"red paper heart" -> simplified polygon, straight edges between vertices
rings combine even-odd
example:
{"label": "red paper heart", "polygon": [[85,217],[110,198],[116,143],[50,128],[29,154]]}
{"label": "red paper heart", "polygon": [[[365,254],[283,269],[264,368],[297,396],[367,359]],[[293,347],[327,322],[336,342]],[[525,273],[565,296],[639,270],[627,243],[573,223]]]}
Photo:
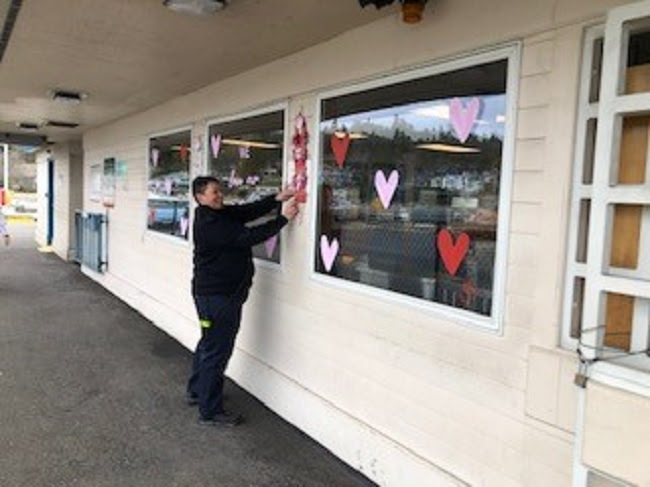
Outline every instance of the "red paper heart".
{"label": "red paper heart", "polygon": [[350,143],[350,137],[348,133],[346,133],[341,137],[337,136],[336,134],[332,134],[331,139],[331,147],[334,154],[337,165],[341,168],[343,167]]}
{"label": "red paper heart", "polygon": [[469,248],[470,238],[468,234],[463,232],[458,237],[454,245],[452,234],[446,229],[443,229],[439,231],[437,238],[437,246],[444,265],[450,275],[455,276]]}

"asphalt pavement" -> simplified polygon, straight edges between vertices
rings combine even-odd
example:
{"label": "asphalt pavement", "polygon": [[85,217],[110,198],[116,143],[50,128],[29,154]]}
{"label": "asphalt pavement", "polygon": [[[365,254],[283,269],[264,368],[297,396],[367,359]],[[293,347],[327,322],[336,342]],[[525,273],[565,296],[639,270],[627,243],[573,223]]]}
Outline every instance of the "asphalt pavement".
{"label": "asphalt pavement", "polygon": [[295,487],[370,486],[375,485],[230,381],[226,384],[227,404],[245,414],[246,423],[233,429],[197,425],[197,410],[184,404],[184,388],[191,361],[191,353],[122,301],[82,274],[77,264],[62,261],[56,254],[38,251],[33,237],[34,225],[18,223],[11,225],[13,239],[10,248],[0,247],[0,487],[118,487],[142,486]]}

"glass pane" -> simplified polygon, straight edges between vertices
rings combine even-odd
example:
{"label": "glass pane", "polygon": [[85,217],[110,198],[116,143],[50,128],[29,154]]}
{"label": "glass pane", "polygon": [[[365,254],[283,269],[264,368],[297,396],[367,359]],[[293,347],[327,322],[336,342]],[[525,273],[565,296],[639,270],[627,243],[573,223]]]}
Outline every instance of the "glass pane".
{"label": "glass pane", "polygon": [[505,60],[325,100],[322,106],[321,135],[321,163],[319,185],[316,268],[319,272],[486,315],[491,315],[501,164],[506,108],[505,82],[508,64]]}
{"label": "glass pane", "polygon": [[631,335],[634,312],[634,303],[635,299],[633,296],[611,293],[605,293],[606,305],[606,311],[605,326],[603,338],[603,344],[606,346],[621,349],[626,351],[630,350]]}
{"label": "glass pane", "polygon": [[650,116],[645,115],[643,116],[625,116],[622,121],[618,167],[616,180],[617,184],[644,184],[646,180],[648,144],[648,131],[650,127]]}
{"label": "glass pane", "polygon": [[[284,111],[280,110],[265,114],[212,125],[209,128],[208,148],[209,152],[208,167],[210,173],[221,181],[225,204],[240,204],[253,202],[281,190],[283,178]],[[253,247],[253,255],[257,258],[276,262],[280,262],[280,233],[265,243]],[[270,214],[250,223],[255,226],[276,216]]]}
{"label": "glass pane", "polygon": [[602,69],[603,47],[603,38],[599,38],[594,40],[592,48],[593,49],[591,66],[589,92],[589,103],[596,103],[599,99],[601,75]]}
{"label": "glass pane", "polygon": [[583,164],[583,168],[582,183],[586,185],[591,185],[593,182],[593,174],[596,138],[598,122],[596,118],[592,118],[587,121],[585,139],[585,146]]}
{"label": "glass pane", "polygon": [[650,30],[648,27],[648,19],[643,21],[626,24],[626,28],[630,32],[628,46],[626,68],[624,75],[625,79],[624,88],[624,94],[629,94],[650,91]]}
{"label": "glass pane", "polygon": [[570,337],[578,339],[580,337],[582,326],[583,307],[584,297],[585,279],[581,277],[574,278],[573,295],[571,311],[571,322]]}
{"label": "glass pane", "polygon": [[576,261],[582,263],[586,263],[587,259],[588,238],[591,206],[591,201],[587,199],[583,199],[580,201],[577,244],[576,255]]}
{"label": "glass pane", "polygon": [[609,225],[611,247],[609,263],[610,267],[609,272],[614,275],[618,275],[645,280],[650,279],[650,270],[649,253],[646,243],[642,241],[650,223],[650,207],[639,205],[625,205],[619,204],[611,206],[610,213],[611,221]]}
{"label": "glass pane", "polygon": [[149,164],[147,229],[176,236],[184,239],[188,239],[189,215],[189,169],[191,152],[190,141],[190,130],[149,139]]}

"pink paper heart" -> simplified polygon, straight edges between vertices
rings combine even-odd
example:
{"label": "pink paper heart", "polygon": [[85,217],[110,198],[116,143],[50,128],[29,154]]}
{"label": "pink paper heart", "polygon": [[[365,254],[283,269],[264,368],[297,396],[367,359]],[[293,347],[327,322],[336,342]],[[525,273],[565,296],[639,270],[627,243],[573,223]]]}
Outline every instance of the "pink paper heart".
{"label": "pink paper heart", "polygon": [[320,248],[321,256],[325,269],[330,272],[339,251],[339,243],[337,239],[333,237],[332,243],[330,244],[326,235],[322,235],[320,241]]}
{"label": "pink paper heart", "polygon": [[219,154],[220,150],[221,140],[221,135],[219,134],[215,136],[214,134],[213,134],[210,139],[213,157],[213,158],[217,158]]}
{"label": "pink paper heart", "polygon": [[158,166],[159,154],[159,149],[157,148],[152,148],[151,151],[151,161],[153,166],[156,167]]}
{"label": "pink paper heart", "polygon": [[277,243],[277,235],[274,235],[265,241],[264,244],[266,252],[267,257],[270,259],[273,255],[274,254]]}
{"label": "pink paper heart", "polygon": [[480,107],[480,101],[476,96],[468,102],[466,107],[463,107],[461,100],[458,98],[453,98],[450,103],[450,120],[453,128],[460,142],[463,143],[467,140],[471,132],[473,126],[476,121]]}
{"label": "pink paper heart", "polygon": [[180,226],[181,236],[185,236],[187,233],[188,228],[189,224],[189,219],[185,217],[181,217],[179,223]]}
{"label": "pink paper heart", "polygon": [[399,174],[397,170],[392,170],[387,181],[384,174],[380,169],[375,173],[374,184],[384,209],[387,209],[390,205],[399,181]]}
{"label": "pink paper heart", "polygon": [[439,231],[437,238],[437,246],[441,256],[444,265],[450,275],[455,276],[469,248],[470,242],[470,238],[468,234],[463,232],[458,237],[454,244],[452,235],[446,228]]}

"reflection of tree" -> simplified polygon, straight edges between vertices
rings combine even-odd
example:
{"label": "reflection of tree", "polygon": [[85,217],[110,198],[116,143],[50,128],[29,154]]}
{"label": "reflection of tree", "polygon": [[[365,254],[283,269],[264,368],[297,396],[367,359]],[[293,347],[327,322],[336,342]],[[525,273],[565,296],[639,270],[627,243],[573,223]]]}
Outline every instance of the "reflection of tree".
{"label": "reflection of tree", "polygon": [[182,172],[188,170],[188,160],[182,160],[180,151],[174,150],[170,148],[160,149],[157,166],[150,165],[150,177],[154,178],[174,172]]}
{"label": "reflection of tree", "polygon": [[[478,191],[484,194],[497,194],[502,152],[502,141],[498,136],[482,137],[472,133],[463,146],[478,149],[476,153],[456,153],[419,149],[417,145],[434,143],[455,146],[461,145],[454,133],[449,130],[407,130],[397,124],[389,133],[384,126],[382,132],[365,132],[365,138],[352,140],[342,169],[336,165],[329,141],[331,134],[323,133],[323,160],[322,181],[331,184],[334,188],[353,187],[358,188],[361,202],[369,203],[375,198],[374,177],[376,171],[382,170],[386,176],[395,168],[400,172],[400,183],[393,200],[396,203],[411,204],[418,200],[419,188],[434,188],[432,180],[454,176],[468,178],[479,182],[462,190],[440,190],[441,195],[445,193],[450,197],[455,194],[468,194]],[[366,122],[362,125],[368,129],[371,125]],[[419,137],[412,138],[416,131]]]}

